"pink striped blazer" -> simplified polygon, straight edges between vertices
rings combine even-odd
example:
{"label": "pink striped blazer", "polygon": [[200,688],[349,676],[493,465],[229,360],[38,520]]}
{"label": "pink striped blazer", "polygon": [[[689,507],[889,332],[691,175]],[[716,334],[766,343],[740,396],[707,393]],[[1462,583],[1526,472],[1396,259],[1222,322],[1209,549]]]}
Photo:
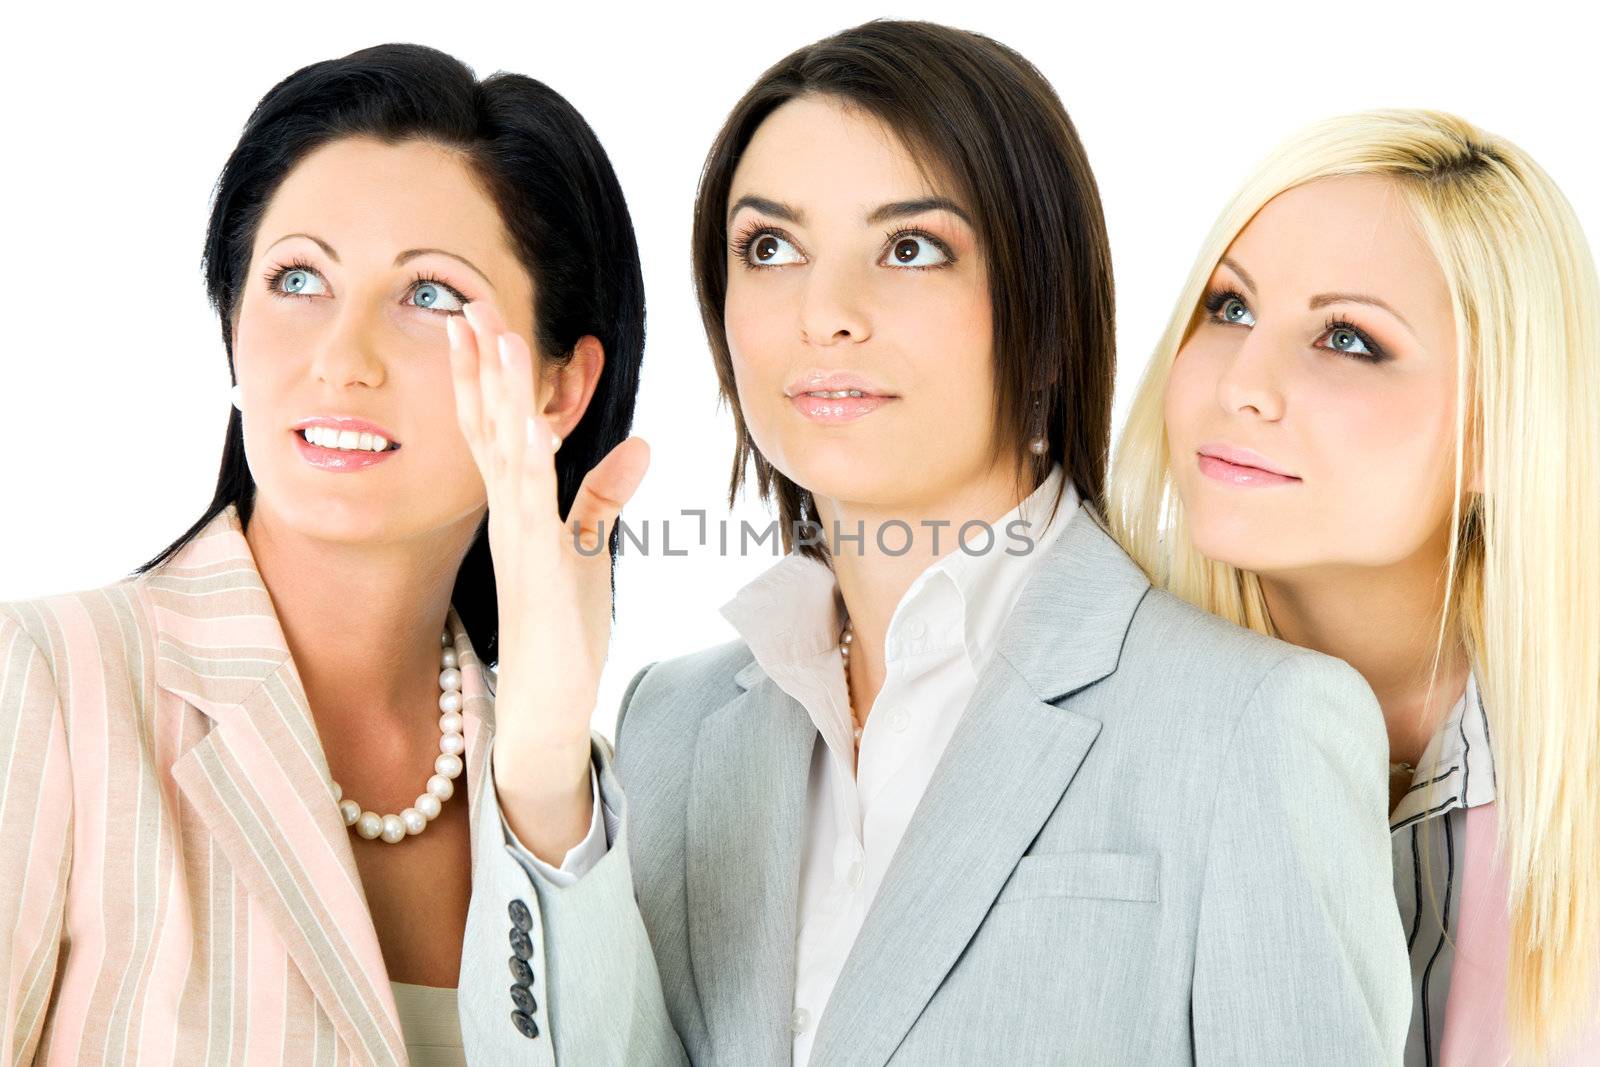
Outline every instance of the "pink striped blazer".
{"label": "pink striped blazer", "polygon": [[[0,1064],[405,1064],[406,1055],[383,959],[303,686],[232,506],[162,567],[99,589],[0,605],[0,1004]],[[492,684],[452,607],[448,620],[462,667],[469,806],[476,806],[492,729]]]}

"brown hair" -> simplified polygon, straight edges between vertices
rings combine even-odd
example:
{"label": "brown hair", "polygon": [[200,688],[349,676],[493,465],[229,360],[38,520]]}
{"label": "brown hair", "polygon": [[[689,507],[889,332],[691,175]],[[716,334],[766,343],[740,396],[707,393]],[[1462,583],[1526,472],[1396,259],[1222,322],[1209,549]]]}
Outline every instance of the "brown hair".
{"label": "brown hair", "polygon": [[[1080,140],[1061,102],[1043,75],[1019,53],[985,36],[930,22],[873,20],[801,48],[771,66],[734,107],[709,149],[697,192],[693,228],[693,271],[700,309],[718,375],[721,395],[732,410],[738,438],[729,493],[731,507],[753,457],[761,499],[776,495],[784,547],[790,549],[795,524],[816,519],[807,491],[777,472],[753,444],[740,409],[724,323],[728,244],[727,202],[736,165],[759,125],[783,103],[808,95],[828,95],[874,116],[895,132],[927,175],[929,164],[946,175],[966,202],[987,257],[992,308],[997,446],[1029,457],[1035,487],[1058,461],[1084,502],[1103,512],[1115,368],[1114,307],[1111,257],[1097,188]],[[800,552],[825,560],[826,546],[801,539]],[[1029,452],[1024,442],[1042,433],[1049,443],[1043,455]]]}

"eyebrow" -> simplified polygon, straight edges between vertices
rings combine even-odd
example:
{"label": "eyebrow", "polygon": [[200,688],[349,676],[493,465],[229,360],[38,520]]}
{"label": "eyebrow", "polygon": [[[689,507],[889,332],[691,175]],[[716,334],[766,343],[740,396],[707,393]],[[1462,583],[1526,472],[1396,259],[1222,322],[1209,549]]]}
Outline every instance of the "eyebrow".
{"label": "eyebrow", "polygon": [[[415,248],[400,252],[395,259],[393,265],[398,267],[412,259],[425,254],[439,254],[456,260],[477,273],[492,290],[496,287],[485,273],[468,259],[458,254],[440,248]],[[312,240],[335,264],[340,262],[339,257],[330,244],[315,235],[299,232],[284,235],[272,243],[264,252],[289,239],[298,237]]]}
{"label": "eyebrow", "polygon": [[456,260],[477,273],[492,290],[496,287],[485,273],[469,260],[461,255],[443,249],[433,248],[416,248],[401,252],[396,257],[394,263],[397,267],[412,259],[425,254],[436,254],[445,256]]}
{"label": "eyebrow", "polygon": [[1377,307],[1386,311],[1400,322],[1415,336],[1415,330],[1407,320],[1393,307],[1376,297],[1366,295],[1349,293],[1324,293],[1313,297],[1308,305],[1312,310],[1337,303],[1346,302],[1364,304]]}
{"label": "eyebrow", "polygon": [[[874,225],[935,210],[943,210],[955,215],[971,227],[976,227],[969,213],[953,200],[939,195],[915,199],[885,203],[867,214],[863,219],[867,224]],[[803,211],[784,202],[753,194],[748,194],[739,198],[730,209],[727,217],[729,224],[741,208],[748,207],[798,225],[805,225],[805,215]]]}
{"label": "eyebrow", "polygon": [[[1311,298],[1308,305],[1310,309],[1314,310],[1337,303],[1357,303],[1377,307],[1389,313],[1403,325],[1415,336],[1416,332],[1414,328],[1397,310],[1377,297],[1362,294],[1334,292],[1319,294]],[[1253,295],[1256,291],[1255,285],[1250,275],[1235,260],[1224,256],[1220,262],[1238,275]]]}

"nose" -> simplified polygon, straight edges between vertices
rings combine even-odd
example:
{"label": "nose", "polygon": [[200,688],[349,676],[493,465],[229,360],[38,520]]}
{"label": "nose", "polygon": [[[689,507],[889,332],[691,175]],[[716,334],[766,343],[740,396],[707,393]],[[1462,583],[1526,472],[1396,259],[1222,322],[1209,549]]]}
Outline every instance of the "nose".
{"label": "nose", "polygon": [[819,263],[809,270],[805,279],[800,312],[801,338],[810,345],[826,346],[846,341],[861,342],[870,335],[870,321],[865,309],[864,292],[865,280],[842,261],[834,269]]}
{"label": "nose", "polygon": [[316,381],[340,388],[356,384],[372,387],[380,385],[385,379],[384,367],[380,358],[376,324],[373,316],[356,301],[348,301],[330,322],[328,329],[313,345],[310,371]]}
{"label": "nose", "polygon": [[1264,330],[1258,327],[1250,330],[1232,356],[1224,365],[1217,384],[1217,402],[1229,414],[1251,414],[1269,421],[1281,420],[1286,406],[1280,376],[1282,372],[1278,350],[1281,345]]}

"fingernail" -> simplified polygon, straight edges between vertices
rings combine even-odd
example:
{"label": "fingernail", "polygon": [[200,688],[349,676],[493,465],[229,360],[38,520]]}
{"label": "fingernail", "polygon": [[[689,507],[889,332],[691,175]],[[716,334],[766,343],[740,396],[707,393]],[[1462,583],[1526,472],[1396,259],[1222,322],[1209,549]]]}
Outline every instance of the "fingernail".
{"label": "fingernail", "polygon": [[463,304],[463,313],[475,330],[480,327],[478,312],[475,308],[474,304],[470,302]]}
{"label": "fingernail", "polygon": [[457,316],[453,315],[446,316],[446,324],[447,334],[450,344],[453,346],[459,345],[459,338],[458,334],[459,328],[457,324]]}

